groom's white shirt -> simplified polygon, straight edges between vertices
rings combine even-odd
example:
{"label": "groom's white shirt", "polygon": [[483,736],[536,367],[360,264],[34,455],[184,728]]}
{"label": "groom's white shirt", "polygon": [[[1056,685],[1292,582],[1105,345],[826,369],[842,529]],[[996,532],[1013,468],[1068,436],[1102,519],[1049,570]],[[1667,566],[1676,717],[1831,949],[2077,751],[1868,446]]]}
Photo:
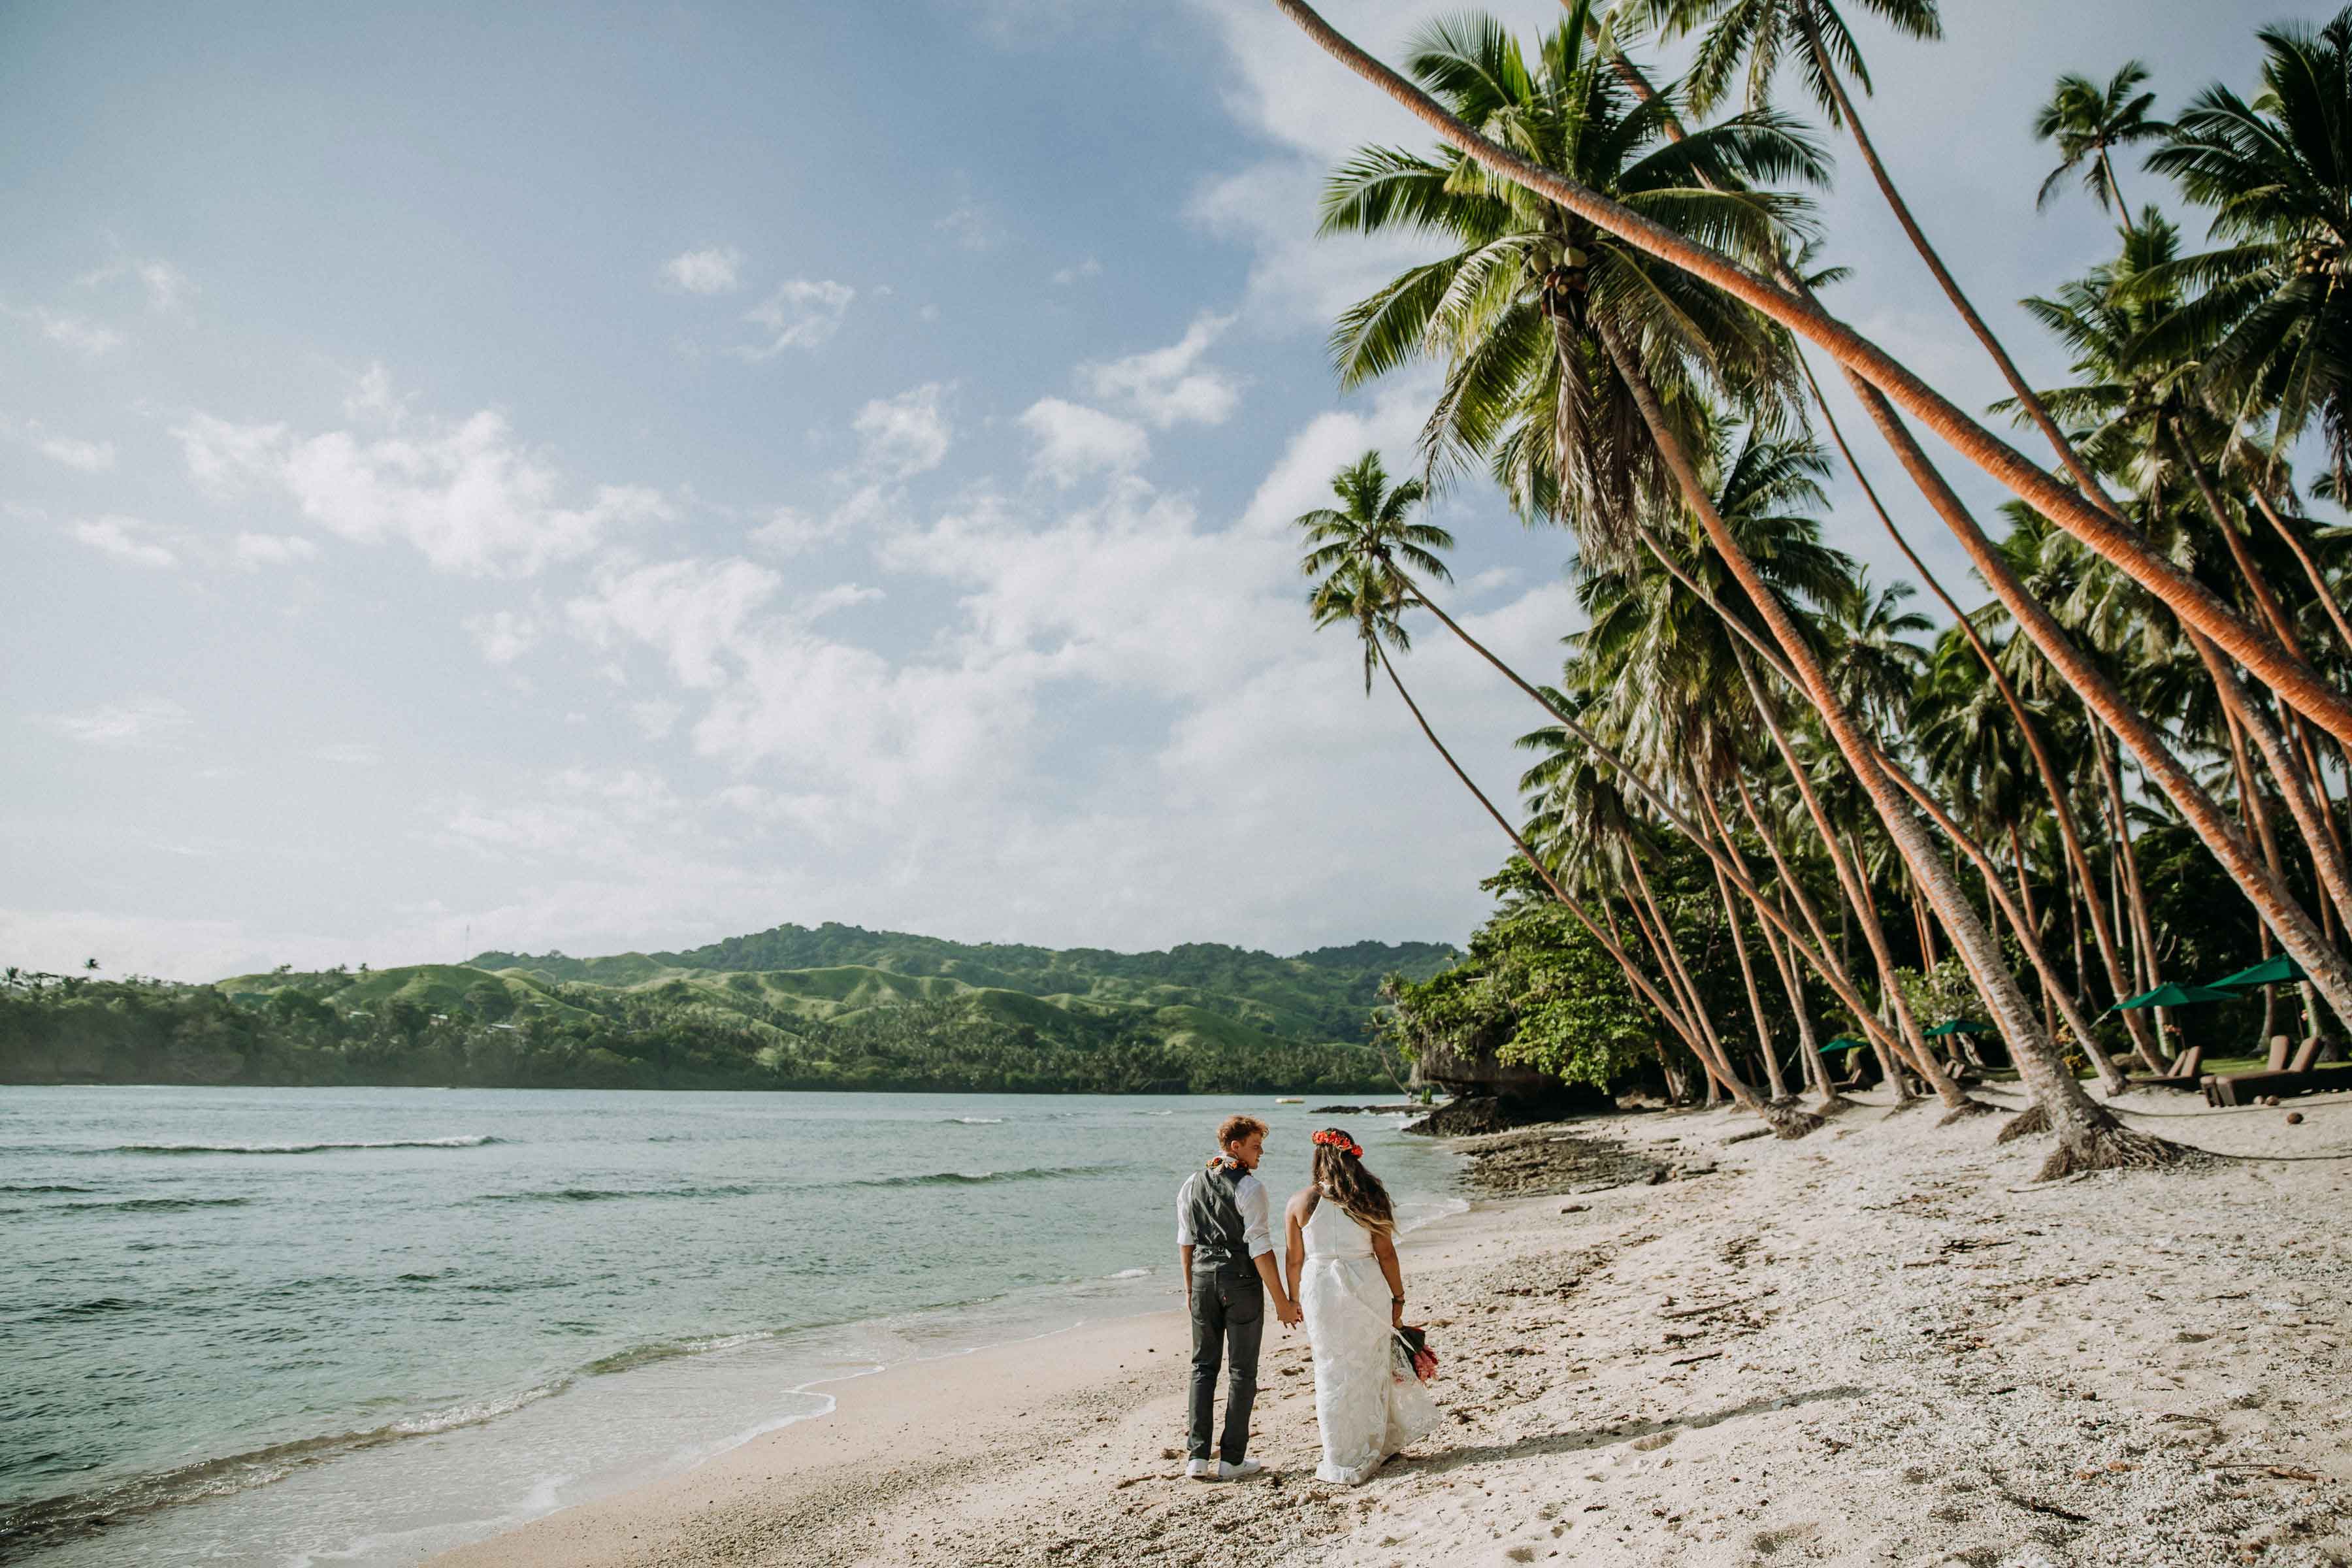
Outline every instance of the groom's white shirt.
{"label": "groom's white shirt", "polygon": [[[1235,1205],[1244,1225],[1244,1246],[1251,1259],[1274,1250],[1269,1216],[1269,1194],[1254,1173],[1244,1173],[1234,1184]],[[1204,1179],[1204,1173],[1195,1172],[1180,1188],[1176,1207],[1178,1245],[1190,1246],[1196,1242],[1190,1225],[1190,1211],[1196,1184]]]}

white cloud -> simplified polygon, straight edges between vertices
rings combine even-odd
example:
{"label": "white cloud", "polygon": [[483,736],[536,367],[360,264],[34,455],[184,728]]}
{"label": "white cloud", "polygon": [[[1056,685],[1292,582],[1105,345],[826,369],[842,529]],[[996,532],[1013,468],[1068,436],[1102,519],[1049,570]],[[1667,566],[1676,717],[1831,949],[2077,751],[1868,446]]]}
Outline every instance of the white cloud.
{"label": "white cloud", "polygon": [[648,739],[658,740],[667,737],[685,710],[680,703],[662,699],[655,699],[629,704],[628,711],[633,721]]}
{"label": "white cloud", "polygon": [[1141,353],[1105,363],[1081,367],[1078,377],[1081,387],[1095,398],[1127,403],[1155,426],[1164,429],[1181,422],[1221,424],[1239,404],[1240,384],[1231,374],[1199,363],[1209,348],[1234,323],[1234,316],[1204,313],[1195,319],[1179,342],[1161,349]]}
{"label": "white cloud", "polygon": [[733,292],[740,287],[740,270],[746,258],[740,250],[732,247],[716,247],[685,252],[667,260],[661,268],[661,276],[668,286],[689,293],[708,295]]}
{"label": "white cloud", "polygon": [[449,805],[438,837],[496,858],[560,857],[624,866],[649,858],[646,839],[670,840],[696,837],[689,817],[673,786],[660,775],[645,770],[567,768],[540,782],[530,798],[497,806],[467,799]]}
{"label": "white cloud", "polygon": [[837,537],[841,531],[835,522],[841,516],[837,511],[820,518],[803,510],[785,505],[772,509],[765,521],[748,534],[750,541],[763,552],[784,558],[801,554]]}
{"label": "white cloud", "polygon": [[976,252],[991,249],[1003,238],[1002,227],[983,206],[968,198],[948,213],[934,220],[933,228],[944,234],[960,248]]}
{"label": "white cloud", "polygon": [[852,427],[860,438],[860,466],[866,473],[888,479],[904,479],[937,468],[945,457],[952,441],[952,427],[940,404],[947,389],[938,382],[924,384],[891,398],[868,401],[854,418]]}
{"label": "white cloud", "polygon": [[934,381],[889,397],[868,400],[851,420],[858,448],[855,458],[827,477],[842,492],[842,499],[821,514],[794,506],[777,506],[748,538],[763,553],[788,559],[845,537],[886,535],[903,506],[904,483],[940,467],[953,444],[954,427],[943,405],[953,387]]}
{"label": "white cloud", "polygon": [[9,316],[34,325],[47,340],[93,358],[120,346],[125,341],[122,333],[111,327],[70,312],[60,311],[39,306],[26,308],[0,305],[0,310]]}
{"label": "white cloud", "polygon": [[116,459],[116,448],[111,442],[81,439],[55,434],[39,420],[20,420],[0,414],[0,438],[21,442],[52,461],[85,473],[100,473],[112,468]]}
{"label": "white cloud", "polygon": [[537,642],[541,629],[536,618],[527,613],[502,609],[487,615],[469,617],[464,624],[466,630],[472,635],[486,661],[498,666],[511,664]]}
{"label": "white cloud", "polygon": [[343,406],[346,416],[352,420],[398,426],[406,416],[410,395],[395,392],[388,371],[380,363],[373,363],[345,397]]}
{"label": "white cloud", "polygon": [[712,562],[688,560],[598,572],[592,592],[569,601],[565,612],[572,626],[600,647],[633,641],[650,647],[666,659],[677,681],[690,689],[709,689],[723,682],[726,655],[740,653],[750,619],[782,590],[782,579],[772,570],[739,558]]}
{"label": "white cloud", "polygon": [[239,564],[255,568],[277,565],[289,565],[318,558],[320,552],[315,542],[302,536],[239,532],[233,541],[233,552]]}
{"label": "white cloud", "polygon": [[1051,275],[1051,281],[1056,286],[1066,287],[1084,279],[1087,279],[1099,276],[1103,269],[1099,261],[1093,256],[1087,256],[1079,263],[1060,268]]}
{"label": "white cloud", "polygon": [[38,440],[36,449],[54,461],[86,473],[99,473],[112,468],[116,456],[115,448],[110,442],[92,441],[59,437],[52,437]]}
{"label": "white cloud", "polygon": [[1131,471],[1150,457],[1150,437],[1140,426],[1101,410],[1048,396],[1036,402],[1020,416],[1020,424],[1037,439],[1032,460],[1032,470],[1066,489],[1091,474]]}
{"label": "white cloud", "polygon": [[124,258],[81,276],[76,282],[88,289],[126,279],[135,280],[144,295],[150,310],[159,314],[177,313],[194,291],[194,284],[171,262],[159,258]]}
{"label": "white cloud", "polygon": [[69,739],[84,744],[113,748],[144,747],[158,744],[164,736],[186,728],[193,721],[186,710],[171,699],[149,696],[101,706],[76,713],[46,716],[41,722]]}
{"label": "white cloud", "polygon": [[584,555],[615,531],[670,518],[673,510],[658,492],[638,486],[599,486],[579,504],[561,504],[564,483],[548,458],[518,442],[503,415],[486,409],[457,422],[434,421],[419,433],[365,439],[346,430],[298,438],[282,424],[238,426],[199,412],[174,429],[196,484],[217,500],[232,500],[256,488],[282,494],[316,525],[356,543],[404,539],[439,570],[474,575],[530,576],[551,562]]}
{"label": "white cloud", "polygon": [[728,352],[748,363],[763,362],[793,348],[813,350],[828,341],[837,331],[856,290],[837,281],[794,279],[781,283],[766,300],[745,314],[744,320],[764,329],[769,340],[764,342],[734,346]]}
{"label": "white cloud", "polygon": [[115,514],[94,519],[79,521],[69,525],[68,532],[80,542],[115,559],[145,568],[168,568],[177,565],[178,558],[171,549],[140,535],[149,531],[148,525],[137,519]]}
{"label": "white cloud", "polygon": [[194,482],[208,495],[222,500],[236,500],[255,479],[279,466],[289,430],[285,425],[236,425],[198,411],[171,433],[179,440]]}

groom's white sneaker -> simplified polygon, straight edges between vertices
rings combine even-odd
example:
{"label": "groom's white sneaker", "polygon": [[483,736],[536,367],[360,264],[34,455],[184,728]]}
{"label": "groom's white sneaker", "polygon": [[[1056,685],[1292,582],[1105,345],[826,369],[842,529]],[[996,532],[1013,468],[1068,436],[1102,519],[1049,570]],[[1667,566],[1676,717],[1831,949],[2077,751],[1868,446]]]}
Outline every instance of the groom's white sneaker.
{"label": "groom's white sneaker", "polygon": [[1244,1479],[1262,1472],[1265,1467],[1257,1459],[1246,1458],[1237,1463],[1218,1462],[1218,1478],[1224,1480],[1234,1480]]}
{"label": "groom's white sneaker", "polygon": [[1195,1458],[1189,1461],[1185,1472],[1188,1478],[1198,1480],[1215,1480],[1220,1479],[1221,1460]]}

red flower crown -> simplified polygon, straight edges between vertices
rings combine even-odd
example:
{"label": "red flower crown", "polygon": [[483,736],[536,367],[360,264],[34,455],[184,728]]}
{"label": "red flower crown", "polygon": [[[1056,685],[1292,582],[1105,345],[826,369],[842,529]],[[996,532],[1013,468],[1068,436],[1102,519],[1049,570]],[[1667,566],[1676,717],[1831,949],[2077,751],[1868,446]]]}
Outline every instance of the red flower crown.
{"label": "red flower crown", "polygon": [[1360,1159],[1363,1152],[1360,1146],[1350,1140],[1345,1135],[1334,1130],[1324,1130],[1312,1134],[1311,1141],[1314,1144],[1332,1147],[1351,1157]]}

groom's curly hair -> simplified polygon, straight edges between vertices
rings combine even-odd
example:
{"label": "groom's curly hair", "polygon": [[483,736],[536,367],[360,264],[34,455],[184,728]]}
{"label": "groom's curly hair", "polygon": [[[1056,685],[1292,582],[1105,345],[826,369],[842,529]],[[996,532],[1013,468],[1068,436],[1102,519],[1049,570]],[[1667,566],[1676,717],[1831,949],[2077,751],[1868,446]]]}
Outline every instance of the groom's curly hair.
{"label": "groom's curly hair", "polygon": [[1265,1136],[1269,1131],[1267,1124],[1255,1117],[1239,1113],[1226,1117],[1217,1129],[1216,1139],[1220,1147],[1228,1147],[1253,1135]]}

